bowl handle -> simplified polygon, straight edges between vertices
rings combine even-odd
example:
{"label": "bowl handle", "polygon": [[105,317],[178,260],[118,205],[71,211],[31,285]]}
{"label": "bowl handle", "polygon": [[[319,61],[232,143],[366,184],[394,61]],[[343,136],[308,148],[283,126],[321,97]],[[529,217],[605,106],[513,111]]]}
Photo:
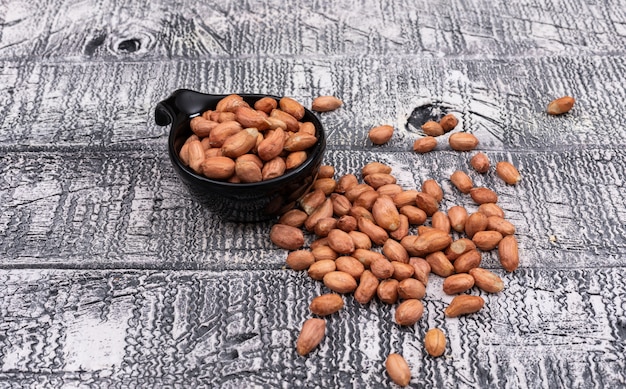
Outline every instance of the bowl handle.
{"label": "bowl handle", "polygon": [[189,116],[200,114],[207,106],[216,105],[219,100],[225,95],[218,95],[206,94],[187,89],[178,89],[171,94],[168,98],[158,103],[155,109],[155,121],[157,125],[164,126],[171,124],[179,114],[183,114]]}

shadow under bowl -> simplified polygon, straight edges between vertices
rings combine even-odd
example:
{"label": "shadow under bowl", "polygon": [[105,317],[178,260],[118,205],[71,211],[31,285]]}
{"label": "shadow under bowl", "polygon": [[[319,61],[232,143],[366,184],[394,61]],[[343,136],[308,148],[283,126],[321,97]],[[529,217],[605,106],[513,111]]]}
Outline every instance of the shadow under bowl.
{"label": "shadow under bowl", "polygon": [[[295,206],[297,201],[310,190],[319,170],[326,147],[326,134],[319,120],[310,110],[306,109],[302,122],[311,121],[316,129],[317,143],[308,150],[308,156],[304,163],[280,176],[272,179],[255,183],[232,183],[210,179],[196,173],[182,162],[179,157],[180,149],[192,132],[190,126],[191,119],[207,110],[215,109],[218,102],[227,95],[206,94],[186,89],[180,89],[175,91],[166,99],[158,103],[155,109],[155,122],[161,126],[170,125],[168,144],[169,157],[176,172],[194,199],[205,205],[214,213],[225,220],[241,222],[251,222],[273,219]],[[260,94],[239,94],[251,107],[258,100],[264,97],[271,97],[279,101],[279,97]]]}

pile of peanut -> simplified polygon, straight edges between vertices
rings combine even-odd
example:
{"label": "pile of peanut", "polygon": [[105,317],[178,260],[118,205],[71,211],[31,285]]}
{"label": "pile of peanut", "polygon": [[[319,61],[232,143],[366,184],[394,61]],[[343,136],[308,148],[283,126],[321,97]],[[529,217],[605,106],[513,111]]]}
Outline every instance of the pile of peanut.
{"label": "pile of peanut", "polygon": [[[471,177],[465,172],[457,169],[449,179],[461,193],[466,194],[477,207],[476,212],[470,212],[461,204],[443,210],[439,208],[444,194],[440,185],[432,179],[425,180],[419,188],[406,189],[397,184],[391,167],[379,162],[370,162],[361,169],[361,181],[355,174],[345,174],[336,179],[333,166],[322,166],[312,191],[300,200],[299,207],[286,212],[271,229],[270,238],[274,244],[290,251],[286,260],[287,266],[297,271],[306,271],[312,279],[321,281],[332,292],[318,296],[310,302],[310,312],[316,316],[305,321],[296,343],[297,353],[307,355],[324,339],[326,328],[324,317],[342,309],[344,304],[342,294],[350,294],[363,306],[375,298],[386,304],[395,304],[395,322],[402,326],[412,326],[421,319],[424,309],[423,302],[430,273],[444,278],[443,293],[455,296],[442,313],[448,318],[480,312],[485,302],[483,298],[469,293],[475,286],[486,293],[498,293],[504,289],[504,282],[497,274],[481,267],[482,253],[497,249],[497,256],[504,270],[512,272],[520,265],[515,226],[505,218],[504,212],[497,204],[499,195],[490,188],[475,186]],[[421,127],[426,135],[415,142],[413,150],[423,154],[432,150],[438,145],[435,137],[453,129],[459,121],[449,113],[438,122],[427,122]],[[385,363],[388,375],[397,385],[408,386],[411,377],[409,365],[400,354],[391,353]],[[447,338],[440,328],[430,328],[423,339],[426,352],[433,357],[444,355]],[[472,134],[460,132],[449,136],[450,148],[460,151],[471,151],[479,144],[478,139]],[[521,178],[516,166],[501,160],[495,164],[495,173],[508,185],[516,185]],[[386,125],[372,128],[368,135],[373,144],[385,144],[393,134],[393,127]],[[469,164],[476,173],[483,174],[491,169],[492,164],[487,155],[479,151],[471,157]],[[316,239],[306,249],[304,231],[315,235]],[[559,114],[571,109],[572,102],[569,107],[560,110],[548,109],[548,114]]]}
{"label": "pile of peanut", "polygon": [[255,102],[252,108],[240,95],[232,94],[220,100],[214,110],[208,110],[190,120],[190,126],[193,133],[186,141],[179,152],[180,160],[195,172],[208,178],[235,183],[250,183],[263,181],[278,177],[299,166],[307,159],[309,150],[317,143],[316,129],[313,123],[299,121],[305,116],[305,109],[300,103],[289,97],[284,97],[279,100],[266,96]]}

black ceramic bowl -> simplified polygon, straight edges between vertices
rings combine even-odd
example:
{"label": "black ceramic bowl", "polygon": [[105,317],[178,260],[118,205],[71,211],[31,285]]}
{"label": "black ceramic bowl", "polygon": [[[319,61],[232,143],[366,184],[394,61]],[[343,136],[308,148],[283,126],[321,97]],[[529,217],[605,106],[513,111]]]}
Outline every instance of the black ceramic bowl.
{"label": "black ceramic bowl", "polygon": [[[310,121],[315,125],[318,142],[310,149],[308,159],[299,166],[276,178],[256,183],[232,183],[210,179],[195,173],[180,160],[179,152],[186,139],[191,135],[190,120],[204,111],[215,108],[219,100],[226,96],[207,94],[185,89],[179,89],[166,99],[157,104],[155,111],[155,122],[161,126],[171,125],[168,141],[169,156],[175,170],[194,198],[209,207],[214,213],[227,220],[245,222],[267,220],[274,218],[295,205],[298,199],[309,191],[321,165],[326,145],[325,132],[317,117],[306,108],[304,118],[300,121]],[[269,95],[251,94],[238,94],[252,106],[254,102]],[[280,97],[268,96],[278,100]]]}

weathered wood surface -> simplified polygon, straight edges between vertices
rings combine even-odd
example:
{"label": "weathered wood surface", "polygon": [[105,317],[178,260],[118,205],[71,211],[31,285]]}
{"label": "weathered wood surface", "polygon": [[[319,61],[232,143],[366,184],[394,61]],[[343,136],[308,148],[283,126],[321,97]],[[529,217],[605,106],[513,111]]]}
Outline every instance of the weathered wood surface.
{"label": "weathered wood surface", "polygon": [[[0,3],[0,387],[392,387],[382,365],[388,352],[400,352],[410,361],[414,387],[611,388],[626,387],[626,188],[626,121],[624,114],[626,59],[626,4],[622,1],[445,1],[277,2],[197,2],[54,1],[39,4],[21,1]],[[375,302],[363,308],[346,295],[346,309],[330,318],[326,339],[307,359],[296,356],[294,343],[311,299],[326,289],[301,273],[283,269],[286,255],[266,238],[271,223],[245,224],[223,222],[189,199],[171,168],[166,153],[167,129],[153,124],[154,104],[179,87],[211,92],[256,92],[293,96],[307,105],[318,94],[336,94],[347,102],[339,111],[319,115],[330,134],[325,162],[335,166],[339,174],[356,173],[364,163],[376,160],[392,165],[401,185],[416,189],[427,177],[440,181],[446,194],[441,208],[472,203],[446,180],[455,169],[468,169],[468,155],[450,151],[443,136],[437,152],[417,156],[410,147],[421,131],[404,125],[411,112],[453,111],[461,120],[461,130],[475,133],[491,160],[511,160],[525,176],[517,187],[506,186],[492,173],[473,176],[477,183],[496,189],[508,216],[517,226],[522,256],[520,270],[504,275],[494,254],[485,255],[484,265],[504,277],[507,288],[497,295],[484,294],[487,308],[478,315],[445,321],[441,312],[450,298],[441,292],[441,279],[430,277],[424,318],[412,328],[401,328],[393,323],[393,308]],[[428,358],[420,344],[426,329],[441,326],[450,340],[444,358]],[[568,93],[578,98],[573,112],[563,117],[549,117],[543,112],[548,101]],[[375,148],[365,139],[368,128],[385,122],[399,129],[389,144]]]}

